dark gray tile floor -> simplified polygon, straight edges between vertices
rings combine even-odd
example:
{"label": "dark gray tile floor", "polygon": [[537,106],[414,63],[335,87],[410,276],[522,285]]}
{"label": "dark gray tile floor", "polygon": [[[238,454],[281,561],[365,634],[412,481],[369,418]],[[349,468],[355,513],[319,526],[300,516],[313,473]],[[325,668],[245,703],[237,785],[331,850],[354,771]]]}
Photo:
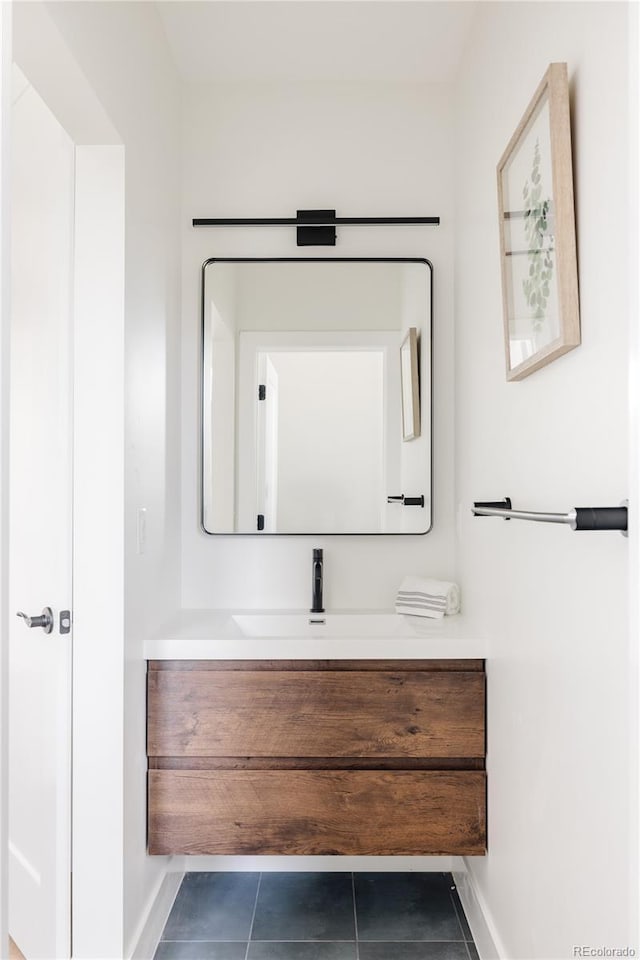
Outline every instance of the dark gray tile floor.
{"label": "dark gray tile floor", "polygon": [[477,960],[477,952],[450,873],[190,873],[185,876],[156,952],[155,960]]}

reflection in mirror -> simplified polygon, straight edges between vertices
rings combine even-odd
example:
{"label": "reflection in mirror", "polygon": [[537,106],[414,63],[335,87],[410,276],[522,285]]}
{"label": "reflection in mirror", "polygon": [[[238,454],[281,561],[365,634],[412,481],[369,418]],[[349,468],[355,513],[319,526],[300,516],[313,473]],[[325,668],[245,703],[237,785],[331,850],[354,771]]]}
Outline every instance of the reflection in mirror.
{"label": "reflection in mirror", "polygon": [[407,333],[401,348],[401,373],[402,407],[403,441],[411,440],[420,436],[420,403],[419,380],[418,335],[416,327],[411,327]]}
{"label": "reflection in mirror", "polygon": [[425,260],[295,260],[209,260],[203,267],[203,355],[202,516],[205,532],[218,534],[342,534],[427,533],[431,526],[431,265]]}

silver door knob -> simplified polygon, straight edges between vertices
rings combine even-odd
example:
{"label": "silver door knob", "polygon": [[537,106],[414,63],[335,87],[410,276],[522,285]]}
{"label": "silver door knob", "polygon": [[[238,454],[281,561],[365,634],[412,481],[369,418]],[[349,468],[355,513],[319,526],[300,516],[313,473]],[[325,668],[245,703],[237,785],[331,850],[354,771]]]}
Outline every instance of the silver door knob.
{"label": "silver door knob", "polygon": [[47,635],[53,631],[54,621],[52,610],[50,607],[44,607],[41,615],[31,617],[22,612],[17,612],[16,616],[23,618],[26,625],[30,628],[41,627]]}

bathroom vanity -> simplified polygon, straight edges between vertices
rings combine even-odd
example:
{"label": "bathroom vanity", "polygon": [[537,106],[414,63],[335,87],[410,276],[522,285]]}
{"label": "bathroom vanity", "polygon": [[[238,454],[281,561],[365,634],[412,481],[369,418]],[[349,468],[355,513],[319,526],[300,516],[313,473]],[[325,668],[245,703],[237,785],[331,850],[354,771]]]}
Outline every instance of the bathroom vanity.
{"label": "bathroom vanity", "polygon": [[389,614],[326,616],[324,624],[312,625],[304,615],[204,615],[186,615],[148,646],[149,853],[159,854],[482,855],[486,847],[485,670],[480,641],[470,639],[460,617],[412,625],[413,619]]}

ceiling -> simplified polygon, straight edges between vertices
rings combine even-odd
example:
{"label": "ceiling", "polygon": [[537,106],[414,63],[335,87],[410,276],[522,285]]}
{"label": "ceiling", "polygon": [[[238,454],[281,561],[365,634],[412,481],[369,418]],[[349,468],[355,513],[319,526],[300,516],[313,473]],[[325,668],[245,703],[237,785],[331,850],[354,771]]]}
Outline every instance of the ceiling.
{"label": "ceiling", "polygon": [[293,81],[380,82],[447,82],[454,78],[470,28],[475,3],[460,0],[272,0],[179,0],[156,3],[178,71],[187,82]]}

